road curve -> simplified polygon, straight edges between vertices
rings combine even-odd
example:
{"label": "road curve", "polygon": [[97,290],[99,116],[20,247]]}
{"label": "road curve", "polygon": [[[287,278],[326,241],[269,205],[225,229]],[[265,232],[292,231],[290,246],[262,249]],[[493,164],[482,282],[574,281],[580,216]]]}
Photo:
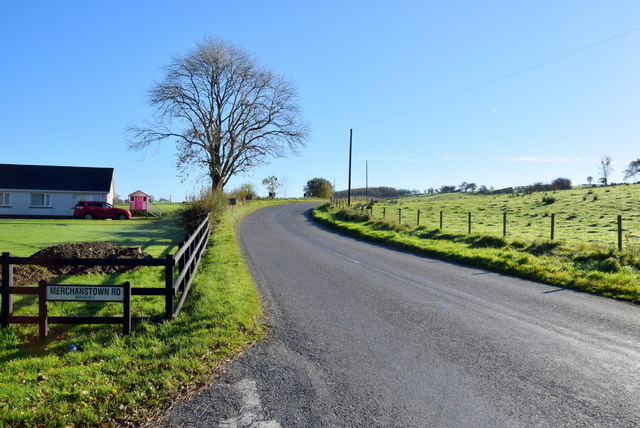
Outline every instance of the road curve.
{"label": "road curve", "polygon": [[312,222],[309,215],[311,204],[292,204],[265,208],[248,215],[240,224],[239,236],[269,316],[270,336],[229,365],[225,374],[191,401],[175,407],[157,424],[163,426],[288,427],[337,426],[460,427],[640,427],[640,306],[624,303],[403,252],[337,234]]}

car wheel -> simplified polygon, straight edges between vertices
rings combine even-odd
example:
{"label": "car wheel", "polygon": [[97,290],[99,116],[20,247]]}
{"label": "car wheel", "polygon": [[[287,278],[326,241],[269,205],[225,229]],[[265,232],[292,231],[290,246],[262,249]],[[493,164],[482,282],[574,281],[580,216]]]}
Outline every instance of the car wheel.
{"label": "car wheel", "polygon": [[93,219],[93,215],[91,213],[87,213],[84,215],[84,219],[90,220]]}
{"label": "car wheel", "polygon": [[126,215],[121,213],[121,215],[120,213],[117,217],[118,220],[124,220],[126,219]]}

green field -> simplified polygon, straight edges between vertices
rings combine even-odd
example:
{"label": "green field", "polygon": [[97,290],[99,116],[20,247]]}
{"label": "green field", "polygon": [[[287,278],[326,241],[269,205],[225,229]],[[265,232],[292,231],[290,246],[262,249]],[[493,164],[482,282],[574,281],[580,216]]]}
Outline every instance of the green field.
{"label": "green field", "polygon": [[[543,193],[508,195],[488,195],[451,193],[384,201],[354,202],[349,209],[343,201],[315,209],[313,215],[316,220],[344,232],[363,238],[424,254],[548,283],[640,303],[640,220],[636,210],[640,194],[640,185],[622,185],[596,188],[585,188]],[[622,215],[622,250],[618,249],[617,215]],[[555,214],[555,240],[550,240],[551,214]],[[507,212],[507,235],[503,236],[503,215]],[[468,228],[469,213],[471,213],[471,234]],[[443,212],[443,224],[440,230],[440,212]],[[418,209],[421,213],[418,227]]]}
{"label": "green field", "polygon": [[[551,214],[555,214],[555,224],[554,239],[570,243],[589,243],[617,247],[617,216],[622,215],[623,237],[624,245],[640,246],[640,184],[599,187],[584,187],[567,190],[526,194],[521,192],[514,195],[483,195],[475,193],[451,193],[412,197],[373,204],[373,217],[417,226],[419,210],[420,214],[420,224],[428,229],[440,229],[440,211],[443,219],[442,232],[458,234],[468,233],[468,217],[470,212],[472,234],[503,236],[503,213],[507,213],[507,239],[531,241],[538,239],[549,239],[551,234]],[[544,197],[556,199],[551,203],[542,202]]]}

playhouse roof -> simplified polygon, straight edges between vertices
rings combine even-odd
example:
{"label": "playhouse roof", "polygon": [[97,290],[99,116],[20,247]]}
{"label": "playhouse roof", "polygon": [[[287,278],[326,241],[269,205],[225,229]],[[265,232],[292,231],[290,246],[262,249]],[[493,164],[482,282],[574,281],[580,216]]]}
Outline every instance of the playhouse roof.
{"label": "playhouse roof", "polygon": [[134,196],[149,196],[149,195],[139,190],[136,191],[128,195],[129,197]]}

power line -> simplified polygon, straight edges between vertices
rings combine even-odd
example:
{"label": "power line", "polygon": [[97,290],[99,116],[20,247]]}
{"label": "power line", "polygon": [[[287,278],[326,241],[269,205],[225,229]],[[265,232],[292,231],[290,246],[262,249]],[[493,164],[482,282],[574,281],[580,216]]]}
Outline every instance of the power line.
{"label": "power line", "polygon": [[601,40],[588,45],[565,53],[538,63],[501,76],[470,87],[450,94],[445,96],[434,99],[419,105],[399,112],[361,125],[353,129],[358,129],[391,119],[408,113],[443,101],[472,91],[480,88],[531,70],[573,55],[627,35],[640,30],[640,26],[632,29]]}

